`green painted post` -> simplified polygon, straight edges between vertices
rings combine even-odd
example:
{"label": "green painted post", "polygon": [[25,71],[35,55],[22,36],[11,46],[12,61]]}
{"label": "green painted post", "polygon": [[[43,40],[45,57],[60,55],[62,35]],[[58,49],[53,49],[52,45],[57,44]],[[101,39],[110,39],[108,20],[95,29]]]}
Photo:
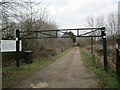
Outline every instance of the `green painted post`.
{"label": "green painted post", "polygon": [[16,67],[20,67],[20,63],[19,54],[19,42],[20,44],[19,39],[20,41],[19,34],[20,34],[19,30],[16,30]]}
{"label": "green painted post", "polygon": [[104,60],[104,70],[107,71],[108,71],[108,67],[107,56],[107,47],[106,38],[105,27],[103,27],[101,31],[102,38],[103,44],[103,48]]}

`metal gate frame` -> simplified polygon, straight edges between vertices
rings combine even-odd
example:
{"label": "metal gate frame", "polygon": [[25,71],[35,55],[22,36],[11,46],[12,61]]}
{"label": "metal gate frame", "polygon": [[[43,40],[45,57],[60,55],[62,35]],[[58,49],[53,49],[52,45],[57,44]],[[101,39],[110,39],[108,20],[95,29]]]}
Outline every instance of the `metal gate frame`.
{"label": "metal gate frame", "polygon": [[[43,30],[29,31],[24,31],[16,30],[16,67],[20,67],[19,51],[19,46],[20,40],[27,39],[37,39],[52,38],[71,38],[71,36],[60,37],[58,36],[58,32],[65,33],[62,31],[68,31],[72,30],[73,31],[77,31],[77,35],[73,35],[76,37],[101,37],[102,38],[103,48],[104,63],[104,70],[107,71],[108,71],[108,67],[107,56],[107,47],[106,38],[105,27],[101,27],[103,28],[84,28],[70,29],[63,29],[49,30]],[[89,34],[93,32],[97,32],[95,31],[101,31],[101,35],[93,36],[95,35],[87,36],[85,35]],[[92,30],[92,31],[84,33],[85,34],[78,34],[80,33],[78,32],[83,30]],[[38,33],[43,34],[48,36],[46,37],[44,37],[38,36]],[[56,35],[52,35],[47,32],[56,32]],[[33,34],[37,34],[36,35],[35,37],[27,37]],[[20,36],[24,33],[26,33],[26,35],[22,36]]]}

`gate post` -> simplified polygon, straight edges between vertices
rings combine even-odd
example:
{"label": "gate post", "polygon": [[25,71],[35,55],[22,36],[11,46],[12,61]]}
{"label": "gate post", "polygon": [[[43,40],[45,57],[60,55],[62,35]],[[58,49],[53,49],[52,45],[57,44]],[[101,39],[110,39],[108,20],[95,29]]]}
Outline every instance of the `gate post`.
{"label": "gate post", "polygon": [[91,37],[91,54],[93,54],[93,37]]}
{"label": "gate post", "polygon": [[20,34],[19,30],[16,30],[16,67],[20,67],[20,63],[19,54],[19,42],[20,44],[19,40],[20,40],[19,34]]}
{"label": "gate post", "polygon": [[116,42],[116,73],[119,81],[120,79],[120,39],[117,39]]}
{"label": "gate post", "polygon": [[107,56],[107,47],[106,38],[105,27],[103,27],[101,32],[103,44],[103,48],[104,60],[104,70],[107,71],[108,71],[108,67]]}

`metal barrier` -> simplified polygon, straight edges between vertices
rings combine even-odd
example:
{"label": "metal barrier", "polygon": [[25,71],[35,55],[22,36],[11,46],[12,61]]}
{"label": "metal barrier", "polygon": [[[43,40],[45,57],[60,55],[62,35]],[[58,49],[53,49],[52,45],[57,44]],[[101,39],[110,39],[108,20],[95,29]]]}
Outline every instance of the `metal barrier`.
{"label": "metal barrier", "polygon": [[[16,67],[20,67],[19,52],[19,41],[25,39],[37,39],[52,38],[69,38],[74,37],[73,39],[81,37],[101,37],[103,42],[103,52],[104,60],[103,58],[104,62],[104,70],[107,71],[108,71],[107,55],[107,45],[106,38],[105,27],[100,27],[102,28],[83,28],[69,29],[63,29],[49,30],[39,30],[33,31],[35,30],[29,31],[22,31],[16,30]],[[67,31],[71,31],[69,30],[76,31],[77,31],[77,35],[72,35],[74,36],[69,35],[69,36],[60,37],[58,36],[58,32],[61,33],[65,33]],[[90,34],[94,32],[95,32],[97,31],[101,31],[101,35],[88,35]],[[79,31],[83,30],[81,31],[85,30],[89,32],[83,33],[85,34],[80,34]],[[56,32],[56,33],[55,35],[49,34],[49,32]],[[39,35],[38,35],[39,33],[41,34],[48,35],[43,37]],[[93,42],[91,42],[91,53],[93,48],[93,46],[92,48]],[[32,34],[34,34],[37,36],[32,36]],[[90,31],[88,30],[92,30],[93,31]]]}

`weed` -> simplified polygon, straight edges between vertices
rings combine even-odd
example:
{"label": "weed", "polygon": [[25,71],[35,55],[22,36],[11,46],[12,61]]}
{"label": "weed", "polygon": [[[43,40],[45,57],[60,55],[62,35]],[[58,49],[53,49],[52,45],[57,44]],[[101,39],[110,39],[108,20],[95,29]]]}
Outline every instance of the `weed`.
{"label": "weed", "polygon": [[1,87],[5,88],[9,88],[13,86],[20,81],[21,81],[21,79],[25,78],[31,75],[33,75],[42,69],[47,66],[52,62],[58,58],[59,58],[69,52],[69,51],[73,48],[69,49],[63,52],[58,54],[59,55],[53,56],[51,57],[46,60],[42,61],[43,60],[37,60],[31,64],[24,64],[22,65],[18,68],[14,66],[11,66],[2,68],[2,73],[3,77],[2,80],[2,84],[3,86]]}
{"label": "weed", "polygon": [[99,77],[101,82],[102,88],[119,88],[120,84],[120,83],[117,79],[115,72],[105,72],[102,67],[100,67],[94,62],[96,61],[91,58],[93,57],[91,57],[86,53],[83,51],[84,50],[80,48],[81,55],[83,59],[86,63],[87,66]]}

